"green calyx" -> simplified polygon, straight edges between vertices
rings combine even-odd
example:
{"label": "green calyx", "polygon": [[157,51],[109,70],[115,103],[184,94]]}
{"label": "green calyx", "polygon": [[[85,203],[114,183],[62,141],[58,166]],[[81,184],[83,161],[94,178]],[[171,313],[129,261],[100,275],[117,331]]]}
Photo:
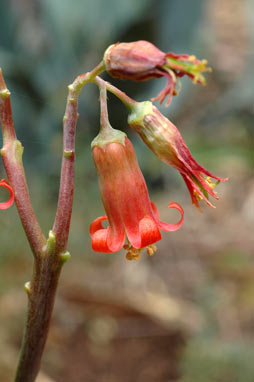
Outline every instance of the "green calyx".
{"label": "green calyx", "polygon": [[115,44],[113,44],[109,46],[105,51],[103,57],[103,61],[105,69],[107,70],[107,55],[108,53]]}
{"label": "green calyx", "polygon": [[123,145],[124,146],[125,145],[125,141],[126,135],[125,133],[119,130],[113,129],[108,123],[107,127],[103,126],[104,127],[101,127],[100,133],[95,137],[91,144],[92,149],[95,147],[102,147],[102,148],[106,145],[110,143],[119,143]]}
{"label": "green calyx", "polygon": [[133,125],[141,125],[143,124],[143,120],[146,115],[149,115],[153,114],[153,105],[151,101],[143,101],[145,102],[140,102],[131,108],[131,112],[128,117],[128,123],[130,126]]}

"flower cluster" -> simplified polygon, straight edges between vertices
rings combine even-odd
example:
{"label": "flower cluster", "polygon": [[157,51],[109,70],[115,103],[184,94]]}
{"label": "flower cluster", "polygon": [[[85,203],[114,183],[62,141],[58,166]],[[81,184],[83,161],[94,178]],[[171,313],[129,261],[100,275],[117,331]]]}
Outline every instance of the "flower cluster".
{"label": "flower cluster", "polygon": [[[168,224],[161,221],[156,206],[150,200],[146,184],[138,164],[134,149],[126,134],[111,127],[108,118],[106,92],[106,87],[120,98],[129,109],[130,113],[128,119],[129,126],[137,132],[148,147],[163,161],[177,169],[183,178],[190,193],[193,204],[199,209],[199,200],[204,200],[209,206],[214,207],[209,200],[209,196],[219,199],[213,189],[220,182],[228,179],[215,176],[196,162],[177,128],[149,101],[141,102],[136,102],[117,89],[100,79],[101,125],[99,135],[92,141],[92,155],[98,175],[101,195],[106,214],[94,220],[90,227],[93,251],[110,253],[119,251],[122,247],[127,251],[126,258],[130,260],[139,258],[141,251],[145,248],[148,255],[152,255],[156,249],[154,244],[161,239],[160,230],[170,232],[175,231],[181,227],[184,215],[182,207],[177,202],[171,202],[167,207],[177,209],[181,216],[179,222],[175,224]],[[130,43],[119,43],[109,46],[104,55],[104,66],[110,76],[137,81],[142,81],[165,76],[168,80],[166,88],[156,97],[161,104],[168,95],[168,105],[173,95],[177,94],[177,78],[187,75],[196,83],[205,83],[202,71],[210,71],[205,60],[199,61],[193,56],[164,53],[152,44],[144,40]],[[102,224],[104,220],[109,220],[107,229]],[[215,179],[215,183],[210,179]]]}

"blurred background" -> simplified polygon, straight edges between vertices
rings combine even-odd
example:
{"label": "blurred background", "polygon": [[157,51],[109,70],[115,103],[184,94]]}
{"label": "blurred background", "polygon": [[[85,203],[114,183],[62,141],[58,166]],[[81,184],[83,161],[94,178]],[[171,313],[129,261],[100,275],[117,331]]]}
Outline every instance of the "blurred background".
{"label": "blurred background", "polygon": [[[113,127],[124,130],[133,143],[153,201],[158,205],[162,220],[170,222],[176,217],[165,208],[170,201],[178,201],[185,209],[185,223],[178,232],[163,235],[156,254],[150,258],[144,254],[138,261],[126,261],[124,253],[108,254],[93,253],[90,247],[89,226],[92,220],[103,214],[94,166],[91,157],[90,142],[98,134],[99,118],[98,90],[92,83],[85,87],[80,98],[77,134],[77,153],[75,195],[69,245],[72,256],[62,273],[51,327],[38,382],[126,382],[252,382],[254,377],[254,325],[253,196],[253,88],[254,4],[252,0],[107,0],[36,0],[0,0],[0,65],[11,93],[14,119],[17,135],[25,148],[23,159],[34,209],[46,234],[52,226],[57,203],[62,147],[62,119],[66,104],[67,87],[77,75],[90,70],[99,63],[106,48],[116,41],[149,40],[164,51],[193,54],[208,61],[214,72],[206,75],[207,87],[193,85],[189,78],[182,80],[182,91],[172,102],[170,108],[160,107],[161,111],[177,125],[196,160],[215,175],[231,178],[216,189],[220,198],[214,210],[203,204],[201,214],[192,205],[186,186],[177,172],[159,161],[127,126],[125,109],[115,97],[109,96],[110,121]],[[14,205],[0,215],[0,381],[13,381],[25,318],[27,302],[22,285],[31,278],[33,259]],[[113,80],[103,73],[103,77],[137,100],[142,101],[157,95],[164,85],[164,79],[141,83]],[[0,178],[5,177],[4,167],[0,163]],[[1,189],[0,199],[7,197]]]}

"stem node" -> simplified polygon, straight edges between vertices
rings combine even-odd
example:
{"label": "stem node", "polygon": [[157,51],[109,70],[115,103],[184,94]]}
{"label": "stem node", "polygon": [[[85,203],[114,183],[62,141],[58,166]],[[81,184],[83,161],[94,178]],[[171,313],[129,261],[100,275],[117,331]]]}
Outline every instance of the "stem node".
{"label": "stem node", "polygon": [[67,251],[65,252],[60,254],[60,260],[62,265],[70,259],[71,255],[69,251]]}
{"label": "stem node", "polygon": [[0,91],[0,95],[3,100],[9,98],[11,94],[9,90],[6,88]]}
{"label": "stem node", "polygon": [[74,157],[74,151],[72,150],[64,150],[64,157],[66,158],[70,158]]}
{"label": "stem node", "polygon": [[32,292],[31,283],[30,281],[26,282],[24,285],[24,289],[28,296],[29,295],[30,296]]}

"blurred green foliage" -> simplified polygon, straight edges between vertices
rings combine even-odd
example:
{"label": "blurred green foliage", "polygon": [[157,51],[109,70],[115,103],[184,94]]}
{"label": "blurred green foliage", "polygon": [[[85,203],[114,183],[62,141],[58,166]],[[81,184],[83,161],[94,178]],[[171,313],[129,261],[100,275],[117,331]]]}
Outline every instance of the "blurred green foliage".
{"label": "blurred green foliage", "polygon": [[233,343],[222,344],[221,341],[205,340],[195,341],[190,342],[186,350],[183,361],[184,364],[183,371],[184,376],[181,382],[228,382],[252,382],[254,373],[253,359],[254,355],[253,347],[251,345],[247,346],[239,342]]}

